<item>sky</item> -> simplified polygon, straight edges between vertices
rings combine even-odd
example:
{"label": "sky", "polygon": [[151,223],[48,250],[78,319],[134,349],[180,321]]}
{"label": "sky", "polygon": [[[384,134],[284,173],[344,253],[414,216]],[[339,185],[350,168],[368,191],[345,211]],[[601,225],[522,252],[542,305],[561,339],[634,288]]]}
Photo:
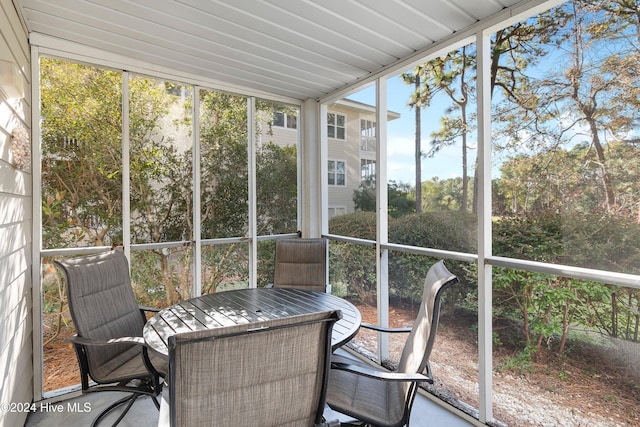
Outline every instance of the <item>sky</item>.
{"label": "sky", "polygon": [[[407,105],[413,86],[406,85],[398,75],[389,79],[387,83],[387,109],[399,113],[401,118],[387,122],[388,130],[388,161],[387,165],[388,181],[400,182],[415,185],[415,111]],[[434,158],[422,158],[422,182],[429,180],[434,177],[445,179],[462,176],[461,148],[459,143],[441,150]],[[427,152],[430,148],[431,133],[439,128],[439,121],[449,103],[436,99],[429,108],[422,110],[421,119],[422,128],[421,149],[423,153]],[[371,86],[357,93],[348,96],[348,98],[375,106],[375,86]]]}

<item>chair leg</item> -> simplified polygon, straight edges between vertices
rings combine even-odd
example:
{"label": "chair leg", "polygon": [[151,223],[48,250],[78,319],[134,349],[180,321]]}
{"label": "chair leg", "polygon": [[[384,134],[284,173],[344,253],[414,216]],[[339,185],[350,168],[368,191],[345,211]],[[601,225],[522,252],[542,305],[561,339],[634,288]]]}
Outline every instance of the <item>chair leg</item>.
{"label": "chair leg", "polygon": [[115,427],[123,418],[129,410],[135,401],[140,395],[136,393],[134,393],[127,397],[122,398],[112,404],[104,410],[96,417],[90,427],[96,427],[102,419],[106,416],[113,410],[126,403],[127,404],[123,411],[115,422],[111,427]]}
{"label": "chair leg", "polygon": [[336,411],[331,408],[327,403],[324,408],[323,415],[323,419],[329,427],[333,427],[335,421],[341,427],[368,427],[364,422],[352,417]]}
{"label": "chair leg", "polygon": [[160,409],[160,403],[158,401],[156,396],[151,396],[154,403],[154,404],[159,411]]}

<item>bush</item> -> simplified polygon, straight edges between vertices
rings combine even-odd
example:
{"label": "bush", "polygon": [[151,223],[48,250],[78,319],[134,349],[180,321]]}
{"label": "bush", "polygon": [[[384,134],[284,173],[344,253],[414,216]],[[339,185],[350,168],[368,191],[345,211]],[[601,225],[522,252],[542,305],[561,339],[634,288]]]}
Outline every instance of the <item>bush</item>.
{"label": "bush", "polygon": [[[640,306],[640,290],[517,270],[494,268],[494,315],[511,319],[522,325],[522,342],[535,352],[550,336],[560,336],[559,353],[563,351],[569,329],[577,325],[615,337],[637,340],[640,321],[636,308]],[[575,213],[569,219],[554,212],[543,212],[533,216],[500,218],[493,223],[493,254],[512,258],[637,273],[640,268],[640,224],[630,218],[600,213]],[[397,219],[389,218],[389,241],[405,245],[470,253],[476,253],[477,224],[474,215],[456,211],[440,211],[406,215]],[[344,295],[374,304],[376,291],[375,251],[372,247],[338,242],[330,242],[330,280],[332,284],[343,284],[340,288]],[[424,278],[429,267],[436,261],[421,255],[391,251],[389,258],[389,291],[392,298],[418,303],[421,299]],[[454,298],[469,309],[477,310],[477,266],[449,260],[446,265],[462,282],[446,295],[447,299]],[[358,212],[333,218],[329,224],[332,234],[375,240],[375,214],[371,212]]]}
{"label": "bush", "polygon": [[[453,251],[474,253],[476,248],[477,224],[475,216],[467,212],[453,211],[432,211],[423,213],[403,216],[389,226],[390,242],[419,247],[443,249]],[[390,257],[389,276],[391,294],[417,302],[421,300],[423,288],[424,279],[430,266],[438,260],[418,255],[403,253],[398,253]],[[469,292],[475,292],[476,274],[464,263],[452,261],[447,261],[447,268],[459,278],[461,283],[453,289],[447,293],[447,298],[463,299]]]}
{"label": "bush", "polygon": [[[476,219],[471,213],[451,212],[434,212],[406,215],[398,219],[389,218],[389,240],[394,243],[404,244],[413,246],[437,248],[465,252],[475,252],[476,243]],[[375,302],[376,288],[375,252],[372,247],[336,242],[330,242],[330,283],[335,284],[341,282],[348,283],[348,295],[369,303]],[[389,290],[391,297],[419,303],[422,296],[424,279],[429,268],[436,261],[419,255],[391,251],[389,266]],[[333,218],[330,222],[330,229],[332,233],[351,237],[376,240],[376,221],[374,212],[356,212]],[[446,266],[466,284],[475,283],[475,277],[469,280],[468,276],[475,275],[472,270],[460,263],[449,261]],[[466,295],[465,287],[461,286],[458,290],[458,294]]]}

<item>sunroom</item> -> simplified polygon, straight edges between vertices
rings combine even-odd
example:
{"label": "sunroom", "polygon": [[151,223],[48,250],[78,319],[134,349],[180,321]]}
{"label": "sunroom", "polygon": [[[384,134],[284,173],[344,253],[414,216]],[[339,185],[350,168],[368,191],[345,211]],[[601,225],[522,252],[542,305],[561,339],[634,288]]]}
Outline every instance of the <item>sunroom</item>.
{"label": "sunroom", "polygon": [[[77,369],[72,351],[63,339],[74,331],[66,310],[62,277],[51,262],[60,257],[90,254],[121,245],[130,261],[132,281],[140,303],[162,307],[201,294],[264,286],[273,280],[274,244],[278,237],[327,237],[330,292],[357,305],[365,321],[387,326],[412,326],[427,268],[442,258],[461,281],[443,299],[440,331],[430,361],[436,382],[420,395],[474,425],[633,425],[640,421],[640,207],[637,92],[639,87],[637,2],[533,0],[381,1],[82,1],[0,0],[0,200],[1,352],[0,425],[24,425],[29,412],[7,410],[13,403],[58,401],[77,394]],[[348,346],[354,356],[394,363],[401,341],[361,331]]]}

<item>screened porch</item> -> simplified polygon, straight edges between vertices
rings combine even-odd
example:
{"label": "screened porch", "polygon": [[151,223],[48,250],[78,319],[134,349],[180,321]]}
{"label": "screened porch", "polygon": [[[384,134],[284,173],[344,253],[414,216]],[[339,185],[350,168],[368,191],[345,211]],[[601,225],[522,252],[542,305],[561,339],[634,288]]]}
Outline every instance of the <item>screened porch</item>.
{"label": "screened porch", "polygon": [[[636,2],[511,0],[296,2],[273,0],[238,2],[171,2],[2,0],[2,59],[18,76],[0,87],[1,198],[0,227],[4,309],[0,322],[6,345],[1,358],[7,380],[1,387],[2,402],[56,403],[78,398],[77,366],[65,338],[73,333],[61,274],[52,263],[56,258],[90,254],[120,245],[129,259],[134,290],[140,303],[163,308],[197,295],[266,286],[273,281],[275,239],[283,237],[327,237],[329,292],[356,304],[366,322],[389,326],[412,326],[428,267],[442,258],[461,283],[444,296],[440,328],[430,363],[436,382],[424,389],[411,417],[415,426],[433,415],[475,425],[632,425],[640,420],[640,335],[640,190],[638,186],[638,68]],[[351,355],[393,367],[403,341],[361,331],[348,346]],[[0,425],[24,425],[27,413],[2,412]]]}

